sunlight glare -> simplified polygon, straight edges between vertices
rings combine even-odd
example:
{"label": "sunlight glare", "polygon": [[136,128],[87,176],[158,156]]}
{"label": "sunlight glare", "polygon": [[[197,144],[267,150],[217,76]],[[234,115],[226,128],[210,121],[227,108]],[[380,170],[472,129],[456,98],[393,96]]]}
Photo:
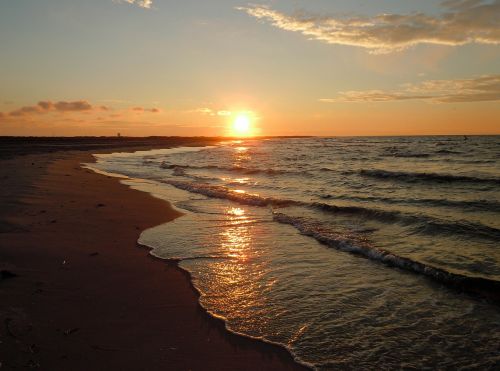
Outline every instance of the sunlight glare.
{"label": "sunlight glare", "polygon": [[250,119],[248,115],[244,114],[239,114],[235,119],[233,123],[233,131],[235,135],[244,136],[249,135],[250,131]]}

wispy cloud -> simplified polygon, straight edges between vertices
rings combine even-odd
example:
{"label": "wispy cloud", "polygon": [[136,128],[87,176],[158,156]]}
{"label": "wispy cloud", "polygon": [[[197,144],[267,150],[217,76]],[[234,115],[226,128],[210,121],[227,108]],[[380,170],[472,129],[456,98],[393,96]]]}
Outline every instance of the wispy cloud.
{"label": "wispy cloud", "polygon": [[91,105],[88,101],[82,100],[77,101],[59,101],[55,102],[49,101],[39,101],[36,105],[30,106],[24,106],[12,111],[2,114],[5,116],[16,117],[37,114],[42,114],[50,112],[58,112],[62,113],[67,112],[80,112],[96,110],[109,110],[109,108],[105,106],[95,107]]}
{"label": "wispy cloud", "polygon": [[448,0],[441,2],[444,12],[437,16],[429,15],[419,12],[408,14],[381,14],[371,17],[349,17],[351,18],[312,15],[304,12],[297,12],[292,15],[282,13],[264,5],[253,5],[236,8],[260,20],[265,21],[282,30],[298,32],[311,39],[331,44],[347,45],[360,47],[368,49],[372,53],[386,53],[404,49],[418,44],[461,45],[469,43],[500,44],[500,0]]}
{"label": "wispy cloud", "polygon": [[320,99],[320,101],[332,103],[339,102],[382,102],[412,100],[420,100],[441,103],[477,102],[486,101],[500,101],[500,75],[488,75],[469,79],[443,80],[431,80],[416,84],[406,84],[402,86],[400,90],[394,91],[374,90],[341,92],[338,97]]}
{"label": "wispy cloud", "polygon": [[138,6],[142,8],[149,9],[151,9],[153,4],[153,1],[151,0],[113,0],[113,2],[118,3],[126,3]]}
{"label": "wispy cloud", "polygon": [[[63,114],[71,112],[90,113],[106,113],[109,115],[115,115],[117,114],[116,110],[108,106],[102,105],[93,105],[85,100],[79,100],[77,101],[39,101],[37,104],[28,106],[23,106],[9,112],[4,112],[0,114],[0,118],[11,118],[28,117],[41,114],[56,113]],[[161,108],[151,107],[134,106],[127,108],[120,109],[121,114],[124,114],[132,112],[136,114],[153,113],[153,114],[162,113]]]}
{"label": "wispy cloud", "polygon": [[160,109],[156,108],[148,108],[137,106],[136,107],[132,107],[130,110],[136,113],[144,113],[148,112],[153,113],[160,113],[161,111]]}
{"label": "wispy cloud", "polygon": [[195,110],[193,111],[204,115],[215,116],[231,116],[232,114],[232,112],[227,110],[217,110],[210,108],[206,107],[202,107]]}

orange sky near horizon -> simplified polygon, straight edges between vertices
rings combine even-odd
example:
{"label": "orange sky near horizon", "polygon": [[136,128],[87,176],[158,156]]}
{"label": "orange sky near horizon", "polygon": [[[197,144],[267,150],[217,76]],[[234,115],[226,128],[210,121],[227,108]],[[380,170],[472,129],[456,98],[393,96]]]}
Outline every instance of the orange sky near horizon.
{"label": "orange sky near horizon", "polygon": [[[296,135],[335,136],[436,135],[500,135],[500,107],[485,103],[472,105],[449,105],[421,103],[416,107],[408,107],[407,103],[392,103],[380,102],[366,106],[362,105],[355,111],[345,106],[338,107],[333,106],[325,113],[292,112],[252,111],[248,114],[250,129],[248,133],[242,133],[234,130],[234,123],[240,111],[234,113],[227,111],[221,113],[179,112],[150,112],[127,110],[111,110],[113,118],[108,121],[102,116],[102,112],[84,112],[40,113],[35,117],[25,116],[18,120],[9,120],[2,123],[1,135],[42,136],[113,136],[119,133],[124,136],[178,135],[183,136]],[[177,125],[172,122],[183,123]]]}
{"label": "orange sky near horizon", "polygon": [[[180,3],[168,0],[151,2],[91,0],[85,2],[46,0],[42,2],[5,2],[0,5],[0,39],[4,48],[0,62],[0,135],[43,136],[92,136],[96,135],[153,136],[313,135],[322,136],[407,135],[500,135],[500,40],[498,36],[500,0],[481,0],[474,2],[431,0],[427,2],[377,0],[367,3],[362,0],[316,1],[266,1],[260,6],[244,1],[217,0],[207,3],[191,0]],[[243,114],[248,120],[249,131],[234,131],[234,124]],[[377,31],[381,26],[387,31],[383,34]]]}

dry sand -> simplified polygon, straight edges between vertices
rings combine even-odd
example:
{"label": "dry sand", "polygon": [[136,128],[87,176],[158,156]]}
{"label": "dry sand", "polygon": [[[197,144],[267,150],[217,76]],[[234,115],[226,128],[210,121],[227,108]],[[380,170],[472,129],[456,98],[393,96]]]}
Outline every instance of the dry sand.
{"label": "dry sand", "polygon": [[[81,167],[80,163],[93,161],[89,151],[32,154],[0,160],[0,269],[4,272],[0,284],[0,370],[32,368],[47,370],[285,370],[302,369],[284,349],[235,335],[226,331],[222,322],[209,316],[200,306],[187,274],[174,263],[154,259],[136,243],[141,230],[176,218],[179,214],[167,203],[123,185],[116,179],[94,173]],[[9,277],[9,271],[18,276]]]}

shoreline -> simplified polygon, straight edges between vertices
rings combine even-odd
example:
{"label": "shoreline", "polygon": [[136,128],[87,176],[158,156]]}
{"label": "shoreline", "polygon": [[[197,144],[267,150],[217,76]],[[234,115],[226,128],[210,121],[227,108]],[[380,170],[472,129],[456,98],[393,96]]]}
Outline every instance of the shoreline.
{"label": "shoreline", "polygon": [[[201,311],[208,316],[208,320],[213,321],[225,331],[229,334],[256,342],[263,346],[277,347],[280,349],[285,351],[292,359],[295,364],[305,370],[315,370],[314,365],[307,363],[296,358],[293,352],[284,345],[285,344],[270,341],[263,338],[255,337],[229,329],[225,319],[216,315],[217,314],[212,313],[198,301],[198,305]],[[178,259],[165,259],[149,254],[153,259],[173,266],[184,274],[189,282],[191,288],[198,298],[198,300],[201,294],[198,289],[194,286],[190,272],[180,267],[178,263],[182,260]],[[138,246],[149,251],[153,249],[148,246],[138,243]]]}
{"label": "shoreline", "polygon": [[[111,369],[164,369],[168,367],[186,369],[303,369],[283,347],[231,333],[222,320],[213,317],[198,303],[198,294],[187,273],[174,263],[162,260],[162,264],[148,252],[149,259],[144,259],[145,249],[137,249],[139,232],[179,216],[169,204],[121,183],[118,178],[111,178],[82,168],[80,164],[93,161],[92,150],[81,152],[60,152],[21,156],[2,161],[1,175],[6,181],[3,186],[7,191],[0,201],[7,206],[0,215],[2,232],[0,269],[14,273],[16,277],[0,280],[0,300],[6,304],[0,310],[0,317],[7,330],[0,332],[0,362],[5,369],[17,367],[40,367],[44,369]],[[125,148],[119,150],[134,151],[138,148]]]}
{"label": "shoreline", "polygon": [[[139,237],[137,240],[137,246],[147,251],[149,257],[160,262],[172,265],[183,273],[188,281],[191,288],[197,297],[198,306],[209,318],[209,320],[217,322],[217,326],[222,326],[224,330],[231,334],[264,344],[266,346],[278,347],[286,351],[292,358],[294,362],[308,370],[314,370],[314,365],[298,359],[294,353],[284,344],[249,335],[230,329],[225,318],[219,316],[203,306],[200,301],[201,293],[196,287],[193,282],[193,278],[190,272],[178,265],[183,259],[169,258],[162,258],[151,253],[155,248],[139,243]],[[154,193],[136,188],[129,184],[123,183],[121,181],[144,180],[139,178],[131,178],[125,175],[114,173],[109,173],[91,166],[98,161],[97,157],[103,153],[92,153],[93,161],[81,164],[83,169],[88,169],[99,175],[114,178],[119,182],[132,190],[144,193],[162,202],[166,202],[170,207],[180,215],[175,218],[184,216],[184,211],[171,204],[171,202],[163,198],[155,196]],[[140,152],[143,150],[130,150],[133,152]],[[145,228],[141,233],[147,230]],[[174,148],[181,148],[179,147],[171,147]],[[169,223],[171,220],[164,223]],[[111,153],[117,153],[114,151]]]}

